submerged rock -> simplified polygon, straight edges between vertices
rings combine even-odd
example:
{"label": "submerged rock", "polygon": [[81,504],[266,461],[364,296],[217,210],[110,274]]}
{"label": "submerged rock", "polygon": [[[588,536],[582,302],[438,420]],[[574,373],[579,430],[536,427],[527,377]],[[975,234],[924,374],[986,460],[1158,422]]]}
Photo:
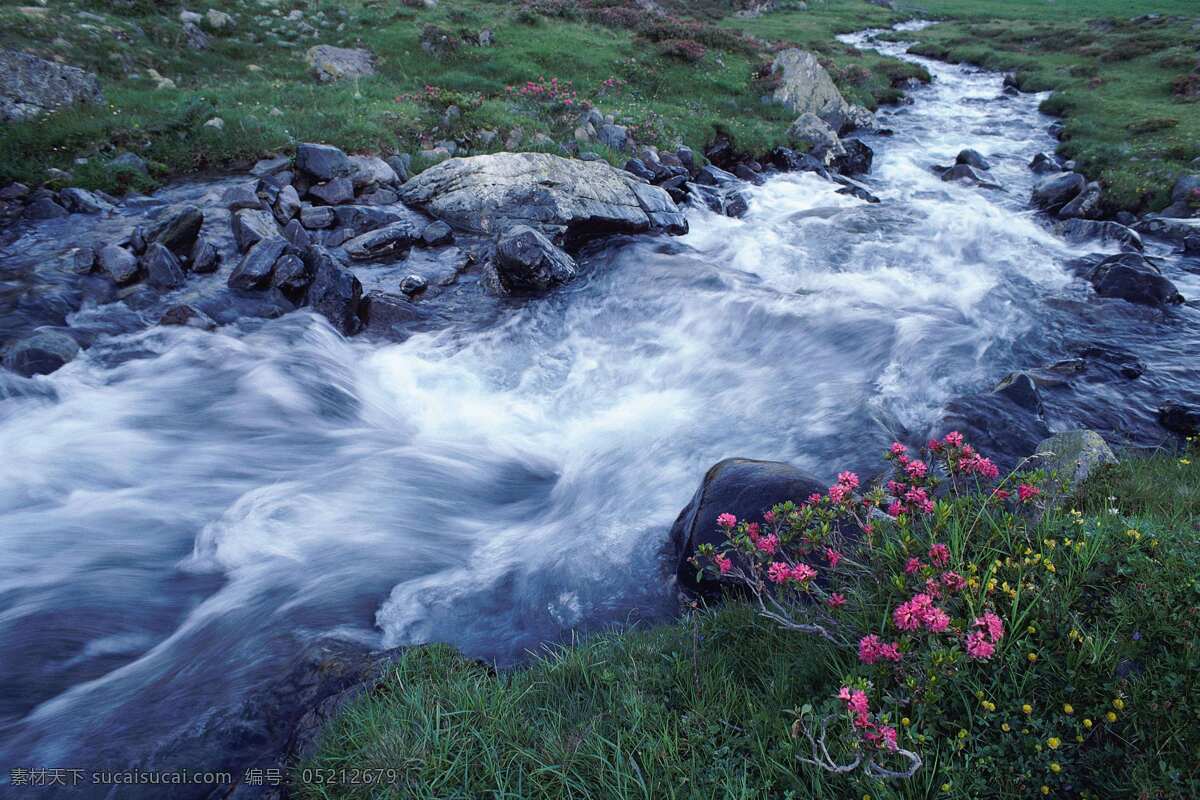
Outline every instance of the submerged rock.
{"label": "submerged rock", "polygon": [[75,358],[80,349],[78,343],[71,337],[59,331],[43,330],[13,344],[5,354],[3,360],[4,367],[24,377],[50,374]]}
{"label": "submerged rock", "polygon": [[1116,222],[1079,219],[1073,219],[1057,225],[1056,230],[1064,239],[1075,243],[1091,240],[1098,240],[1103,243],[1116,242],[1124,249],[1132,251],[1143,251],[1143,243],[1141,237],[1135,230]]}
{"label": "submerged rock", "polygon": [[960,181],[972,183],[986,189],[1002,189],[1000,185],[979,174],[974,167],[964,163],[959,163],[941,172],[942,181]]}
{"label": "submerged rock", "polygon": [[191,327],[203,330],[214,330],[218,324],[210,317],[202,311],[188,304],[180,304],[167,309],[160,318],[159,324],[165,326],[182,326]]}
{"label": "submerged rock", "polygon": [[1093,270],[1090,280],[1097,294],[1103,297],[1119,298],[1130,302],[1158,307],[1183,303],[1184,299],[1172,282],[1161,274],[1158,268],[1138,253],[1124,253],[1105,258]]}
{"label": "submerged rock", "polygon": [[1171,431],[1186,436],[1193,436],[1200,435],[1200,407],[1191,407],[1178,403],[1167,403],[1158,408],[1158,419],[1161,425]]}
{"label": "submerged rock", "polygon": [[969,148],[960,151],[956,157],[956,164],[965,165],[981,170],[990,170],[990,163],[977,151]]}
{"label": "submerged rock", "polygon": [[661,230],[671,233],[686,233],[687,221],[665,190],[642,182],[602,162],[589,162],[540,153],[500,153],[489,155],[452,159],[429,168],[404,184],[400,191],[401,199],[460,229],[478,233],[498,233],[514,225],[526,225],[573,245],[593,237],[615,233],[638,233]]}
{"label": "submerged rock", "polygon": [[788,501],[802,502],[812,494],[823,492],[826,488],[813,477],[786,463],[731,458],[720,461],[709,469],[688,505],[680,512],[672,527],[666,554],[679,585],[686,590],[708,598],[719,599],[722,587],[721,582],[707,577],[698,581],[696,568],[688,562],[701,544],[721,545],[726,534],[718,529],[717,518],[721,513],[733,513],[738,519],[759,520],[762,514],[777,504]]}
{"label": "submerged rock", "polygon": [[397,252],[409,249],[419,239],[419,234],[406,219],[363,234],[344,243],[343,247],[348,255],[354,260],[364,260],[393,255]]}

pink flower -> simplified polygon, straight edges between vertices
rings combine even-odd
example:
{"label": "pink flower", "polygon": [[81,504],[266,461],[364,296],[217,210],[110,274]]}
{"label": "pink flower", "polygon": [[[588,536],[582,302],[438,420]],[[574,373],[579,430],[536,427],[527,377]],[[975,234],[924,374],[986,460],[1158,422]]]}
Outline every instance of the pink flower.
{"label": "pink flower", "polygon": [[778,538],[773,534],[759,538],[755,543],[758,549],[769,555],[774,555],[778,547]]}
{"label": "pink flower", "polygon": [[951,571],[946,571],[941,577],[942,584],[950,591],[960,591],[965,588],[966,582],[958,573]]}
{"label": "pink flower", "polygon": [[936,452],[940,452],[943,447],[943,443],[936,439],[930,439],[927,443],[927,448],[932,451]]}
{"label": "pink flower", "polygon": [[769,524],[773,524],[775,521],[775,513],[772,511],[768,511],[763,514],[763,520]]}
{"label": "pink flower", "polygon": [[904,494],[904,500],[910,504],[910,507],[916,507],[927,514],[933,512],[933,503],[929,498],[925,489],[920,487],[912,487]]}
{"label": "pink flower", "polygon": [[898,662],[902,660],[902,655],[899,649],[898,643],[880,644],[879,651],[879,656],[884,659],[894,662]]}
{"label": "pink flower", "polygon": [[974,621],[974,626],[984,628],[993,642],[997,642],[1004,637],[1004,627],[1002,619],[990,611],[985,611],[983,615]]}
{"label": "pink flower", "polygon": [[718,568],[719,572],[723,575],[728,573],[732,567],[732,562],[729,557],[722,555],[718,555],[714,557],[714,562]]}
{"label": "pink flower", "polygon": [[907,451],[907,447],[903,444],[899,442],[893,442],[888,450],[892,455],[897,456],[905,454]]}
{"label": "pink flower", "polygon": [[818,493],[814,493],[809,496],[807,501],[809,505],[816,505],[820,503],[822,496]]}
{"label": "pink flower", "polygon": [[897,517],[904,513],[903,507],[899,500],[893,500],[889,505],[887,509],[888,514],[893,517]]}
{"label": "pink flower", "polygon": [[816,577],[817,571],[809,565],[802,563],[798,563],[792,568],[790,577],[794,580],[803,583],[811,580]]}
{"label": "pink flower", "polygon": [[788,564],[781,562],[774,562],[769,565],[768,572],[768,577],[771,582],[778,584],[785,583],[791,576],[791,570]]}
{"label": "pink flower", "polygon": [[925,615],[924,623],[927,630],[934,633],[941,633],[948,629],[950,621],[948,614],[942,609],[934,607],[928,610]]}
{"label": "pink flower", "polygon": [[951,447],[961,447],[964,440],[962,434],[957,431],[952,431],[946,435],[943,440],[945,444]]}
{"label": "pink flower", "polygon": [[733,514],[727,513],[723,513],[717,517],[717,524],[723,528],[730,529],[736,526],[737,522],[737,518]]}
{"label": "pink flower", "polygon": [[914,460],[908,463],[905,467],[906,474],[911,478],[924,478],[927,473],[927,466],[924,461]]}
{"label": "pink flower", "polygon": [[827,598],[827,604],[832,608],[840,608],[845,604],[846,600],[843,594],[834,592]]}
{"label": "pink flower", "polygon": [[988,641],[983,631],[975,631],[968,636],[966,642],[966,649],[969,657],[975,660],[986,661],[990,659],[995,653],[995,645]]}
{"label": "pink flower", "polygon": [[991,460],[978,455],[971,455],[963,458],[959,465],[961,470],[967,474],[977,474],[986,479],[995,479],[999,474],[999,470]]}
{"label": "pink flower", "polygon": [[752,541],[756,541],[760,534],[760,526],[756,523],[750,523],[747,527],[747,535]]}
{"label": "pink flower", "polygon": [[992,496],[998,500],[1003,501],[1007,500],[1011,497],[1011,493],[1009,491],[998,488],[993,491]]}
{"label": "pink flower", "polygon": [[1040,489],[1037,487],[1029,484],[1021,483],[1018,488],[1018,497],[1021,503],[1029,502],[1040,494]]}
{"label": "pink flower", "polygon": [[896,607],[893,612],[893,621],[897,628],[906,631],[914,631],[920,629],[923,615],[920,609],[914,607],[911,601],[903,604]]}
{"label": "pink flower", "polygon": [[830,487],[828,491],[828,495],[830,499],[834,504],[841,504],[845,499],[851,495],[851,488],[841,483],[837,483]]}
{"label": "pink flower", "polygon": [[875,664],[879,658],[879,650],[881,642],[877,635],[872,634],[862,637],[860,640],[858,650],[860,662],[864,664],[871,665]]}
{"label": "pink flower", "polygon": [[948,565],[950,558],[950,552],[947,546],[942,543],[936,543],[931,546],[928,554],[929,558],[934,565],[938,567],[944,567]]}
{"label": "pink flower", "polygon": [[825,550],[825,556],[831,568],[836,568],[842,559],[843,557],[841,553],[828,547]]}
{"label": "pink flower", "polygon": [[860,480],[856,473],[846,471],[838,474],[837,478],[837,482],[851,489],[857,488],[860,484]]}
{"label": "pink flower", "polygon": [[887,726],[883,726],[880,730],[882,745],[886,750],[894,751],[898,749],[897,736],[897,730],[893,727]]}
{"label": "pink flower", "polygon": [[904,570],[906,574],[912,575],[917,573],[921,568],[921,563],[919,559],[915,557],[910,557],[906,562]]}

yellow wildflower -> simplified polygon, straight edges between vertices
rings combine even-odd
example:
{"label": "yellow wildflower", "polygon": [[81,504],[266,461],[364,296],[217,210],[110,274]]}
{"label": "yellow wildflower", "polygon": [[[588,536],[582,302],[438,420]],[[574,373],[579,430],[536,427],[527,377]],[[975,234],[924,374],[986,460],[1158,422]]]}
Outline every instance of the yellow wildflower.
{"label": "yellow wildflower", "polygon": [[1106,718],[1108,722],[1112,723],[1116,722],[1117,718],[1117,713],[1110,711],[1106,713]]}
{"label": "yellow wildflower", "polygon": [[1052,749],[1057,749],[1061,744],[1061,740],[1057,737],[1049,737],[1047,741],[1047,745]]}
{"label": "yellow wildflower", "polygon": [[1092,719],[1086,717],[1083,721],[1083,725],[1085,729],[1091,729],[1093,725]]}
{"label": "yellow wildflower", "polygon": [[1062,769],[1061,765],[1057,762],[1051,762],[1049,767],[1052,772],[1056,774],[1061,773]]}
{"label": "yellow wildflower", "polygon": [[1022,706],[1022,711],[1027,715],[1031,714],[1033,709],[1031,705],[1027,703]]}
{"label": "yellow wildflower", "polygon": [[1062,708],[1064,713],[1068,715],[1072,715],[1074,710],[1072,705],[1068,703],[1064,703]]}
{"label": "yellow wildflower", "polygon": [[1118,710],[1123,710],[1125,706],[1124,701],[1120,698],[1116,698],[1112,701],[1112,705]]}

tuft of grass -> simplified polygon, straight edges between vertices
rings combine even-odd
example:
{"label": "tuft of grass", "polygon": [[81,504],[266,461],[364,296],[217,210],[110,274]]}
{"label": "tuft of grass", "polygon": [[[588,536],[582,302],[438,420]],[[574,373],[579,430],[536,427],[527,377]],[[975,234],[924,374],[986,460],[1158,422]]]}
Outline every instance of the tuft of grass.
{"label": "tuft of grass", "polygon": [[[378,690],[355,703],[329,725],[314,757],[293,773],[304,798],[445,797],[581,798],[840,797],[1031,797],[1047,793],[1094,797],[1196,797],[1200,781],[1194,755],[1200,744],[1200,580],[1200,460],[1165,452],[1135,456],[1097,472],[1072,499],[1075,507],[1048,513],[1035,524],[961,500],[940,505],[931,522],[956,559],[949,565],[968,578],[968,592],[1003,613],[1007,632],[996,658],[984,665],[961,662],[948,647],[937,685],[910,688],[920,701],[889,695],[882,700],[892,724],[901,724],[902,746],[919,749],[926,763],[911,781],[876,782],[859,774],[833,775],[800,764],[791,720],[830,698],[844,682],[873,675],[850,653],[813,637],[782,632],[737,602],[691,614],[673,625],[604,634],[541,652],[522,668],[498,674],[442,645],[415,646],[400,657]],[[377,770],[395,780],[384,786],[332,785],[313,779],[342,769]],[[866,602],[861,626],[870,631],[887,619],[887,606]],[[928,547],[903,535],[884,550]],[[889,588],[865,585],[854,591],[879,600]]]}

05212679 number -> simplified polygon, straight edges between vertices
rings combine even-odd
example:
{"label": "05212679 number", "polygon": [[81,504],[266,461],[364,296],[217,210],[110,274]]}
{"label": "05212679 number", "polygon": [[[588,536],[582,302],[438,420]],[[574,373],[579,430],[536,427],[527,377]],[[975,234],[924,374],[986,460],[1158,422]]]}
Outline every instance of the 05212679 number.
{"label": "05212679 number", "polygon": [[396,769],[382,768],[361,769],[355,768],[306,768],[299,770],[297,776],[301,783],[319,785],[372,785],[397,784],[400,775]]}

